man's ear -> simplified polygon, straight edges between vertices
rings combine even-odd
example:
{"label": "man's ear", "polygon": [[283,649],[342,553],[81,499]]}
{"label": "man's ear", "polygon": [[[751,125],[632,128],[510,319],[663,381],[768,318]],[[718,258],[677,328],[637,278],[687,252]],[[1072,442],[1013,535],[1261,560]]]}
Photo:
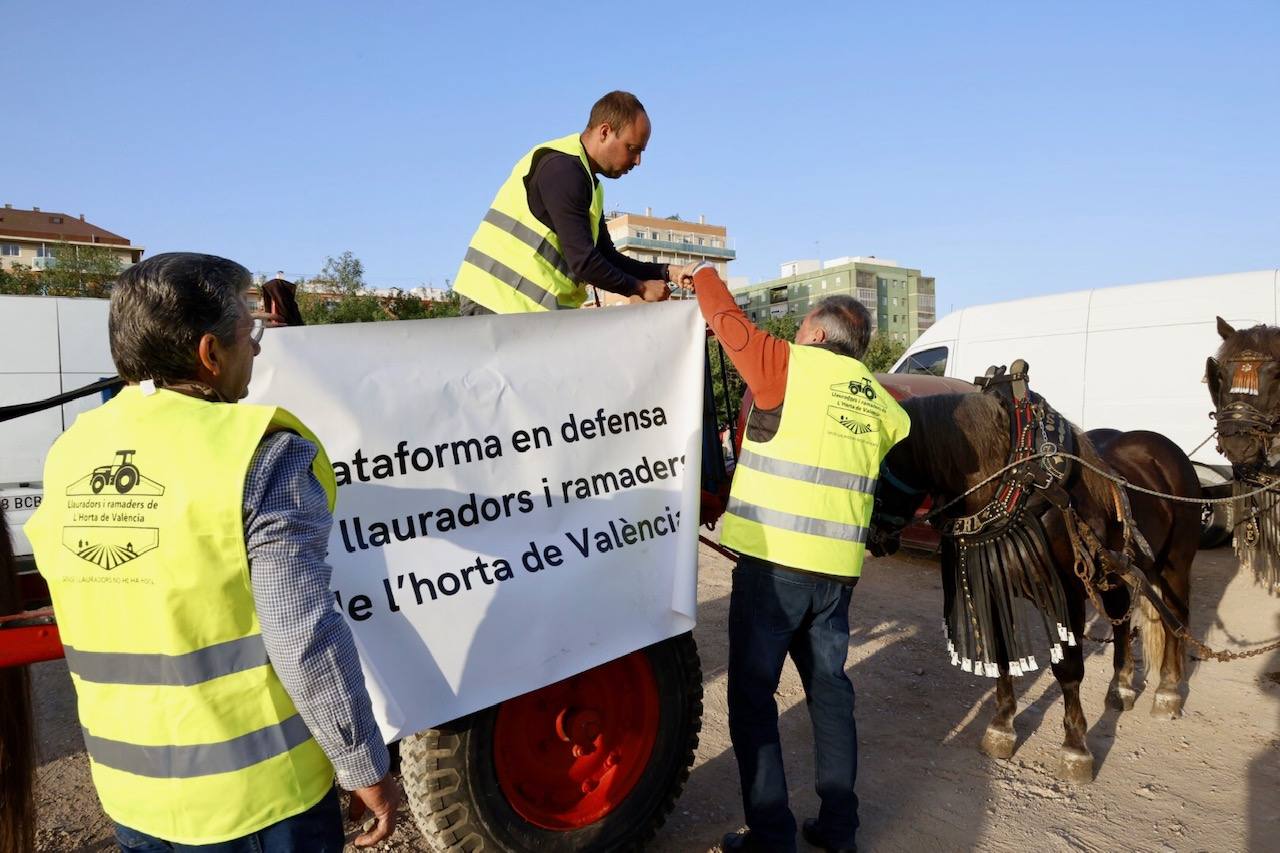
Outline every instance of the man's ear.
{"label": "man's ear", "polygon": [[201,338],[198,344],[198,363],[197,367],[200,380],[208,383],[210,379],[216,379],[223,370],[225,354],[221,344],[213,333],[206,333]]}

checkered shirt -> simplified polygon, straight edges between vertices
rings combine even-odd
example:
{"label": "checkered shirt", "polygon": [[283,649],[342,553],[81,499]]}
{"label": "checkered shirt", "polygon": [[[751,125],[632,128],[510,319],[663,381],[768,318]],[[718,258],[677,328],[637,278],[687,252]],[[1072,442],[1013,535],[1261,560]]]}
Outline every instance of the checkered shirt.
{"label": "checkered shirt", "polygon": [[327,562],[327,543],[333,521],[323,489],[310,469],[316,453],[315,445],[293,433],[281,432],[267,436],[257,449],[247,472],[244,494],[243,516],[253,595],[264,642],[273,668],[318,744],[333,764],[340,785],[349,791],[375,783],[388,771],[389,755],[376,726],[353,638],[335,603],[330,587],[331,568]]}

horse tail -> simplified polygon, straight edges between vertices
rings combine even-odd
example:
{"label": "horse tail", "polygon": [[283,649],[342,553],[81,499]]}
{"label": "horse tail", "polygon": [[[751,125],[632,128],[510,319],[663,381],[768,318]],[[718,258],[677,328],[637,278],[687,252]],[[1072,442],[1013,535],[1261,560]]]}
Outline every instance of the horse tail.
{"label": "horse tail", "polygon": [[[1146,679],[1149,684],[1159,681],[1167,644],[1169,640],[1167,629],[1156,608],[1145,596],[1140,596],[1140,616],[1138,626],[1143,649],[1143,655],[1146,666]],[[1177,664],[1179,671],[1175,674],[1177,683],[1182,681],[1181,658]],[[1164,597],[1158,589],[1153,589],[1154,594]]]}
{"label": "horse tail", "polygon": [[[34,849],[34,721],[30,699],[29,673],[26,667],[0,668],[0,746],[0,852],[5,853],[28,853]],[[0,615],[19,611],[21,607],[7,526],[0,510]]]}

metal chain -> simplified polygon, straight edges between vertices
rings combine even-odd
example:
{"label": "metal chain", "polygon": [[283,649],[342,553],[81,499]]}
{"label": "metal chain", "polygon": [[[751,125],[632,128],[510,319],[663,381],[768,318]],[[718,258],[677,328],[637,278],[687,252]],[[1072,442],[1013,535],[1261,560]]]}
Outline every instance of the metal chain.
{"label": "metal chain", "polygon": [[[1196,504],[1222,504],[1253,497],[1266,492],[1280,492],[1275,484],[1265,485],[1249,492],[1224,498],[1192,498],[1164,493],[1135,485],[1079,456],[1058,450],[1045,450],[1036,452],[1004,466],[966,491],[922,517],[919,521],[929,521],[1007,472],[1037,458],[1044,459],[1057,457],[1073,459],[1115,485],[1126,489],[1171,501]],[[1280,648],[1280,640],[1252,649],[1240,652],[1217,651],[1192,636],[1184,624],[1168,625],[1175,637],[1184,640],[1204,656],[1192,658],[1202,661],[1214,660],[1224,662],[1254,657]],[[1076,567],[1076,571],[1098,612],[1115,625],[1123,621],[1110,618],[1100,604],[1092,580]],[[1137,591],[1131,589],[1129,617],[1136,603]],[[1211,434],[1196,450],[1213,438]],[[1109,642],[1089,636],[1095,642]]]}
{"label": "metal chain", "polygon": [[1270,491],[1277,491],[1276,485],[1265,485],[1249,492],[1224,498],[1190,497],[1168,494],[1136,485],[1095,465],[1082,457],[1059,450],[1044,450],[1035,452],[1014,462],[1007,464],[966,491],[922,517],[919,521],[929,521],[982,488],[1008,471],[1036,459],[1045,459],[1058,457],[1075,460],[1114,484],[1133,491],[1172,501],[1196,504],[1223,504],[1245,499]]}

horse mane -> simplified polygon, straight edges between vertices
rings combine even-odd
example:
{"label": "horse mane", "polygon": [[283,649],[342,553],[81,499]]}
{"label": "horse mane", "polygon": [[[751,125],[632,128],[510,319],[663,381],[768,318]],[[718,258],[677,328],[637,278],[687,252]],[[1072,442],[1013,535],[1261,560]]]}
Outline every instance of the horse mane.
{"label": "horse mane", "polygon": [[1257,325],[1247,329],[1239,329],[1229,338],[1223,341],[1216,354],[1216,359],[1220,362],[1228,361],[1246,351],[1260,352],[1280,362],[1280,328],[1264,325]]}
{"label": "horse mane", "polygon": [[[917,440],[909,443],[915,454],[914,465],[917,470],[931,471],[941,483],[962,492],[1006,465],[1010,451],[1009,416],[1003,404],[994,395],[969,393],[938,395],[910,398],[901,404],[910,415],[913,435]],[[1112,499],[1109,482],[1090,469],[1082,466],[1079,474],[1088,493],[1102,508],[1110,507]],[[1077,443],[1077,455],[1104,470],[1109,469],[1091,442],[1077,426],[1071,424]],[[975,509],[992,500],[999,482],[998,478],[972,495],[967,505]]]}

